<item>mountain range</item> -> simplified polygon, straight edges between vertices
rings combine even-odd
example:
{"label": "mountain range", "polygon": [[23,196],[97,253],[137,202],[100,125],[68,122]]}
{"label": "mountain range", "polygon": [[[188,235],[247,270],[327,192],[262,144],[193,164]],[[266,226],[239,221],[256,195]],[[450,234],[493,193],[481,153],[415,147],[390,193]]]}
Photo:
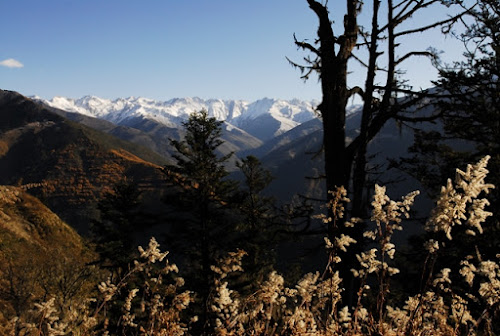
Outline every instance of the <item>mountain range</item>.
{"label": "mountain range", "polygon": [[[314,111],[315,102],[287,101],[266,98],[255,102],[212,100],[193,98],[174,99],[164,102],[143,98],[133,98],[110,100],[89,96],[78,99],[59,97],[46,101],[36,97],[31,99],[10,91],[0,91],[0,184],[44,183],[30,192],[43,199],[50,208],[80,231],[95,207],[95,203],[110,185],[123,178],[136,181],[145,189],[157,194],[161,192],[162,178],[158,168],[168,162],[172,163],[171,156],[174,151],[169,139],[182,139],[184,132],[182,125],[191,113],[204,109],[223,123],[221,154],[235,153],[227,168],[237,178],[235,162],[247,155],[256,155],[275,178],[265,192],[283,202],[288,202],[297,194],[320,199],[325,195],[324,184],[320,178],[325,172],[321,152],[323,135],[321,120]],[[389,169],[388,159],[402,157],[413,142],[413,129],[390,120],[369,145],[371,183],[388,183],[395,179],[407,181],[392,189],[392,194],[397,197],[421,187],[417,182],[396,169]],[[349,138],[356,137],[360,121],[359,107],[352,105],[348,114],[346,128]]]}
{"label": "mountain range", "polygon": [[[321,150],[322,136],[322,128],[321,121],[315,109],[319,101],[282,100],[266,98],[251,102],[240,100],[230,100],[190,98],[177,98],[164,101],[158,101],[140,97],[120,98],[113,100],[90,96],[86,96],[78,99],[55,97],[49,101],[35,97],[36,100],[54,109],[60,114],[75,121],[153,150],[168,160],[174,150],[170,144],[170,139],[180,140],[184,134],[182,123],[193,113],[203,109],[218,120],[223,121],[223,130],[222,137],[224,144],[219,148],[220,154],[236,153],[227,167],[229,171],[236,171],[235,162],[240,158],[250,155],[257,156],[277,177],[270,186],[270,192],[280,199],[290,199],[295,192],[319,198],[324,193],[322,183],[310,179],[305,183],[289,183],[309,177],[322,176],[323,166],[321,155],[313,155]],[[372,155],[380,152],[389,153],[386,157],[376,156],[377,166],[387,164],[387,156],[395,158],[404,153],[413,141],[413,130],[389,121],[370,146]],[[346,128],[348,136],[355,137],[360,121],[360,106],[355,105],[348,107]]]}
{"label": "mountain range", "polygon": [[[177,98],[162,102],[144,98],[124,98],[109,100],[96,97],[87,96],[79,99],[57,97],[42,102],[50,107],[68,111],[65,116],[81,122],[85,118],[90,118],[85,122],[91,127],[96,127],[96,118],[103,122],[108,122],[108,133],[144,146],[169,159],[174,150],[170,145],[170,139],[181,139],[183,134],[182,123],[188,118],[189,114],[204,109],[212,116],[224,122],[222,136],[224,143],[220,149],[221,154],[235,153],[227,169],[234,172],[234,177],[238,177],[235,162],[249,154],[259,158],[275,178],[267,189],[267,193],[284,202],[289,202],[295,194],[322,199],[325,193],[323,180],[317,178],[323,176],[324,166],[321,153],[323,135],[321,120],[315,110],[316,101],[308,102],[293,100],[289,101],[265,98],[254,102],[192,98]],[[376,167],[371,175],[372,183],[390,183],[396,179],[402,181],[392,189],[392,194],[397,197],[415,189],[422,189],[421,185],[405,173],[395,169],[389,169],[389,159],[396,159],[406,154],[408,148],[413,142],[413,129],[390,120],[369,146],[369,153],[372,157],[370,167]],[[360,123],[360,106],[349,106],[346,124],[347,135],[351,138],[355,137]]]}
{"label": "mountain range", "polygon": [[[226,168],[230,171],[235,171],[237,157],[243,157],[250,154],[261,157],[291,141],[321,128],[316,109],[318,101],[283,100],[266,98],[252,102],[237,100],[226,100],[191,98],[177,98],[166,101],[157,101],[145,98],[121,98],[113,100],[90,96],[86,96],[78,99],[55,97],[49,101],[34,97],[34,99],[52,108],[54,112],[70,119],[128,141],[144,146],[169,159],[174,150],[170,143],[170,139],[180,140],[184,134],[182,123],[187,120],[190,114],[204,109],[213,117],[222,122],[224,144],[218,149],[221,155],[235,153]],[[359,110],[359,106],[350,106],[348,113],[352,114]]]}
{"label": "mountain range", "polygon": [[191,113],[198,112],[203,109],[208,111],[209,115],[224,122],[224,128],[229,132],[245,132],[261,141],[265,141],[284,133],[307,121],[316,117],[315,110],[318,102],[313,101],[309,102],[297,100],[290,101],[266,98],[252,102],[240,100],[227,100],[213,99],[205,100],[198,98],[177,98],[166,101],[157,101],[152,99],[131,97],[112,100],[91,96],[86,96],[79,99],[74,99],[62,97],[55,97],[50,100],[42,100],[45,104],[59,109],[109,121],[116,125],[135,127],[145,120],[150,120],[171,128],[179,128]]}
{"label": "mountain range", "polygon": [[[91,96],[87,96],[77,99],[57,97],[50,100],[38,100],[50,107],[70,112],[73,119],[94,118],[111,123],[115,127],[109,133],[126,140],[141,144],[153,150],[168,159],[174,149],[170,146],[169,139],[181,139],[183,134],[182,124],[190,114],[204,109],[212,116],[223,122],[223,135],[224,145],[220,147],[221,154],[235,153],[232,164],[228,166],[228,170],[235,170],[234,162],[238,159],[250,154],[258,157],[278,177],[271,186],[272,193],[283,199],[288,199],[296,192],[317,197],[323,195],[322,183],[314,182],[292,184],[288,181],[297,181],[305,176],[317,177],[322,175],[323,165],[322,160],[314,160],[314,153],[321,151],[322,135],[322,123],[316,111],[317,101],[283,100],[266,98],[252,102],[237,100],[229,100],[190,98],[177,98],[166,101],[156,101],[151,99],[131,97],[112,100]],[[371,144],[372,153],[383,152],[394,158],[405,152],[413,140],[413,132],[408,127],[404,130],[393,122],[389,122]],[[348,108],[346,126],[347,136],[355,137],[360,123],[360,107],[355,105]],[[379,156],[377,165],[386,163],[386,159]],[[141,132],[141,136],[131,135],[131,131]],[[147,142],[140,140],[146,137],[150,137]]]}

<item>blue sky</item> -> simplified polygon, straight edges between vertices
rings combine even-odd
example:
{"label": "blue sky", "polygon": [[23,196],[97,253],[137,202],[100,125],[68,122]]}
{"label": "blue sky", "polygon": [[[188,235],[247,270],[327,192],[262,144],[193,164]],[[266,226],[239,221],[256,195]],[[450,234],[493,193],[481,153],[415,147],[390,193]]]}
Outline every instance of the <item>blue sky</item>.
{"label": "blue sky", "polygon": [[[321,99],[320,85],[315,77],[305,84],[300,78],[300,73],[289,65],[285,57],[299,61],[307,54],[297,51],[293,43],[293,37],[314,39],[317,27],[317,19],[304,0],[129,0],[17,0],[0,1],[0,88],[50,99],[54,96],[78,97],[92,95],[108,98],[139,96],[162,100],[178,97],[191,97],[254,100],[265,97],[289,99]],[[429,62],[421,60],[407,65],[408,75],[416,87],[430,87],[429,79],[435,79],[435,72]],[[413,39],[410,44],[422,49],[432,45],[446,50],[449,58],[456,58],[460,53],[451,39],[444,40],[438,33]],[[361,71],[354,70],[352,85],[362,80]],[[337,12],[338,8],[331,8],[331,12]]]}

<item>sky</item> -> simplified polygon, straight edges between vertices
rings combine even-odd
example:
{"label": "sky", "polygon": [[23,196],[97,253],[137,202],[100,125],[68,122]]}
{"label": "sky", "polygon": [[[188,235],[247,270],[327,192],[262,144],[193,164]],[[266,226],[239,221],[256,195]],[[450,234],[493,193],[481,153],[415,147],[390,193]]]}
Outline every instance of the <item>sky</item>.
{"label": "sky", "polygon": [[[265,98],[313,100],[321,98],[321,89],[316,76],[305,82],[300,77],[300,72],[289,64],[286,57],[298,62],[308,55],[295,47],[293,38],[315,40],[318,20],[304,0],[43,0],[0,1],[0,89],[17,91],[27,96],[35,95],[47,99],[57,96],[76,98],[88,95],[111,99],[134,96],[163,100],[184,97],[255,100]],[[459,45],[451,38],[445,39],[437,33],[419,36],[406,43],[413,48],[425,49],[430,46],[446,51],[443,55],[451,60],[461,56]],[[428,61],[420,60],[406,64],[407,74],[415,88],[427,88],[436,76],[436,72]],[[329,1],[332,19],[342,23],[343,10],[337,1]],[[362,68],[353,65],[350,85],[364,84]],[[360,20],[368,22],[363,12]],[[433,11],[432,16],[445,14]],[[411,19],[425,21],[428,17]]]}

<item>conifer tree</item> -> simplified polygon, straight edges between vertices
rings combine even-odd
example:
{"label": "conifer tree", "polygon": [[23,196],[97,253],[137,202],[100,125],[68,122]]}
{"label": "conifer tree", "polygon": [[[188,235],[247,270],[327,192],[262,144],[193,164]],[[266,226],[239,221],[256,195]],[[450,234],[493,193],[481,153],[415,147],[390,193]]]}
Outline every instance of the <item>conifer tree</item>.
{"label": "conifer tree", "polygon": [[244,180],[243,199],[240,207],[247,216],[246,217],[247,226],[253,230],[258,230],[269,217],[271,217],[273,198],[262,196],[261,193],[269,184],[273,178],[270,172],[264,168],[262,166],[261,162],[255,156],[249,155],[236,164],[244,176]]}
{"label": "conifer tree", "polygon": [[[415,144],[411,147],[412,157],[402,159],[401,164],[404,170],[413,175],[424,184],[432,195],[438,195],[436,187],[445,183],[447,177],[453,175],[456,167],[464,168],[467,162],[471,162],[487,155],[491,156],[489,163],[489,171],[488,182],[498,186],[500,182],[500,89],[498,85],[500,74],[500,3],[496,0],[480,0],[461,22],[466,26],[456,27],[463,32],[455,36],[463,42],[466,51],[463,59],[450,65],[438,63],[440,79],[435,82],[437,90],[447,97],[438,101],[437,106],[442,114],[439,120],[443,127],[430,131],[417,131]],[[492,190],[488,196],[491,211],[497,214],[489,218],[484,228],[487,233],[478,237],[463,236],[465,243],[461,248],[473,253],[475,245],[480,245],[483,253],[493,258],[498,251],[500,223],[498,211],[500,207],[500,190],[497,188]]]}
{"label": "conifer tree", "polygon": [[174,207],[170,238],[183,255],[191,273],[188,279],[198,288],[203,311],[201,315],[201,325],[205,325],[207,321],[207,309],[205,305],[209,294],[212,282],[211,266],[223,252],[232,248],[231,243],[236,232],[236,223],[230,215],[230,209],[233,203],[232,198],[236,191],[236,182],[227,179],[228,174],[224,165],[233,153],[222,156],[217,155],[217,150],[223,142],[220,138],[221,134],[221,122],[209,116],[207,110],[203,110],[198,113],[193,113],[183,125],[186,132],[185,138],[181,141],[171,140],[172,145],[178,151],[173,156],[176,161],[176,165],[168,165],[163,168],[168,180],[174,188],[165,198],[166,202]]}
{"label": "conifer tree", "polygon": [[100,219],[94,220],[91,226],[91,232],[93,239],[96,244],[96,249],[100,256],[100,264],[104,267],[114,269],[120,273],[127,270],[128,266],[132,259],[132,255],[136,252],[135,235],[138,231],[142,230],[145,223],[145,217],[139,210],[141,202],[140,199],[141,194],[136,184],[126,181],[121,181],[114,185],[112,190],[105,193],[103,197],[98,204],[98,209],[100,212]]}
{"label": "conifer tree", "polygon": [[268,170],[264,168],[259,160],[255,156],[249,155],[236,164],[243,174],[244,180],[244,184],[240,191],[239,209],[242,219],[242,223],[240,229],[242,242],[241,247],[249,254],[243,261],[243,266],[247,280],[247,287],[251,288],[257,286],[270,271],[274,264],[274,248],[276,244],[278,227],[275,208],[275,201],[273,197],[264,196],[262,192],[269,184],[273,178]]}
{"label": "conifer tree", "polygon": [[[499,169],[500,165],[500,88],[498,84],[500,76],[500,3],[495,0],[480,0],[475,8],[468,13],[468,17],[464,20],[465,31],[457,37],[466,45],[465,60],[456,63],[451,67],[443,65],[439,65],[440,79],[436,83],[438,88],[451,95],[450,99],[440,100],[439,107],[443,113],[444,132],[443,141],[447,138],[462,139],[471,143],[473,148],[466,157],[461,166],[473,159],[490,155],[491,159],[489,164],[492,172],[490,179],[493,184],[499,185],[500,179]],[[497,188],[495,198],[497,209],[499,205]]]}

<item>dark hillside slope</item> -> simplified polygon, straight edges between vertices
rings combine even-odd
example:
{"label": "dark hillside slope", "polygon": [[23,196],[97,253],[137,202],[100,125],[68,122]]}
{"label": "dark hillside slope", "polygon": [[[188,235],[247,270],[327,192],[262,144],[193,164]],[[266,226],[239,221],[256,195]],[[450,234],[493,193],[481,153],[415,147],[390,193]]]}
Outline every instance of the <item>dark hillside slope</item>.
{"label": "dark hillside slope", "polygon": [[[283,200],[290,199],[293,194],[297,193],[310,197],[320,199],[325,199],[324,180],[308,179],[310,177],[319,177],[324,175],[324,166],[322,149],[323,133],[319,119],[309,123],[307,130],[303,136],[288,136],[288,134],[297,131],[294,129],[284,134],[280,138],[290,138],[289,140],[272,143],[271,149],[262,157],[262,161],[271,171],[276,178],[270,185],[269,191]],[[397,159],[407,154],[408,147],[413,144],[414,132],[410,127],[400,126],[395,121],[389,121],[369,144],[368,149],[370,178],[371,182],[381,184],[390,184],[389,189],[398,197],[416,188],[421,188],[420,184],[409,176],[396,169],[390,168],[389,163],[391,159]],[[355,113],[347,117],[346,133],[349,141],[357,135],[360,119],[360,113]],[[401,181],[397,185],[392,185],[394,181]],[[422,128],[428,125],[421,124]]]}
{"label": "dark hillside slope", "polygon": [[90,268],[86,264],[97,258],[85,245],[81,237],[55,214],[46,207],[37,199],[20,188],[9,186],[0,186],[0,335],[6,321],[28,310],[38,300],[42,300],[46,297],[55,296],[60,304],[76,304],[83,298],[83,294],[90,289],[91,284],[88,280],[92,273]]}
{"label": "dark hillside slope", "polygon": [[95,206],[98,199],[117,182],[124,179],[137,183],[143,191],[156,192],[163,181],[163,177],[158,168],[166,162],[163,158],[141,146],[134,145],[68,120],[51,112],[43,106],[14,92],[0,91],[0,184],[22,185],[29,184],[37,185],[29,191],[41,199],[51,209],[80,232],[85,232],[91,219],[95,217]]}
{"label": "dark hillside slope", "polygon": [[44,106],[47,110],[65,118],[93,129],[100,132],[106,133],[112,136],[133,144],[147,148],[156,153],[167,160],[171,159],[171,154],[174,150],[170,143],[170,138],[177,139],[181,139],[181,132],[179,129],[166,127],[154,122],[145,120],[141,123],[133,126],[117,125],[105,120],[96,118],[73,112],[69,112],[47,106]]}
{"label": "dark hillside slope", "polygon": [[37,199],[29,194],[22,188],[11,186],[4,186],[0,185],[0,232],[1,242],[0,247],[2,252],[6,253],[7,250],[20,251],[22,246],[35,246],[42,250],[46,250],[56,248],[70,252],[80,251],[84,249],[84,244],[82,239],[77,232],[65,223],[55,214]]}
{"label": "dark hillside slope", "polygon": [[[283,202],[289,201],[295,193],[315,199],[325,199],[326,192],[324,183],[324,179],[317,179],[324,174],[323,154],[321,150],[323,135],[323,130],[319,129],[308,134],[276,147],[261,159],[263,164],[270,169],[272,174],[275,178],[266,191],[275,196]],[[408,148],[413,144],[414,130],[407,126],[399,125],[394,121],[389,121],[369,144],[368,149],[368,159],[369,178],[366,185],[367,190],[373,191],[375,183],[387,186],[387,193],[393,199],[398,199],[411,191],[418,190],[422,192],[417,199],[413,208],[417,213],[414,218],[425,216],[433,205],[432,200],[426,196],[425,188],[416,179],[402,171],[391,166],[389,161],[398,159],[407,155]],[[359,125],[359,114],[353,114],[348,117],[346,131],[349,138],[356,136]],[[413,222],[405,226],[405,232],[397,234],[407,237],[422,230],[420,224]],[[438,126],[427,123],[422,123],[415,125],[425,129]],[[371,196],[368,197],[367,204],[371,203]],[[315,204],[322,205],[321,201]]]}

